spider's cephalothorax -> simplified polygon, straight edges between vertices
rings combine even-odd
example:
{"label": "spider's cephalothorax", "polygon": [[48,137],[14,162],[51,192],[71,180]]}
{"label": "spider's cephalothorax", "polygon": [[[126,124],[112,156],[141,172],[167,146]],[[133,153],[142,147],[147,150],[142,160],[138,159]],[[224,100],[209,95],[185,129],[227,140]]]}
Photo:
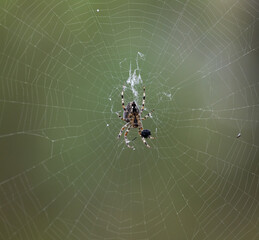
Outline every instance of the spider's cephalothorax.
{"label": "spider's cephalothorax", "polygon": [[122,106],[124,111],[123,113],[123,117],[121,117],[117,112],[118,117],[122,120],[126,122],[126,124],[122,127],[118,136],[119,139],[121,135],[125,128],[127,128],[124,135],[125,141],[127,146],[134,149],[133,147],[129,145],[129,140],[127,139],[127,135],[130,129],[133,128],[138,128],[139,130],[139,134],[144,144],[148,147],[150,147],[147,143],[145,139],[146,138],[154,139],[151,135],[151,131],[147,129],[143,130],[142,121],[146,119],[151,116],[151,113],[155,110],[153,110],[149,113],[143,118],[141,118],[141,115],[144,109],[145,101],[145,87],[143,87],[143,98],[141,110],[140,111],[135,101],[129,102],[125,108],[124,101],[124,92],[122,89],[121,96]]}

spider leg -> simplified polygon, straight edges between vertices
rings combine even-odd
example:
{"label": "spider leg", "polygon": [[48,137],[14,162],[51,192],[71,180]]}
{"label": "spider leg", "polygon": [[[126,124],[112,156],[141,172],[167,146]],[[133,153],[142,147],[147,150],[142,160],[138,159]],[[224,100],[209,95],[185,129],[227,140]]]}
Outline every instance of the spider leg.
{"label": "spider leg", "polygon": [[125,119],[119,115],[120,114],[116,112],[117,115],[121,120],[126,121],[126,119]]}
{"label": "spider leg", "polygon": [[126,110],[124,102],[124,85],[121,93],[121,98],[122,106],[125,112]]}
{"label": "spider leg", "polygon": [[141,110],[141,114],[143,112],[145,103],[145,86],[143,86],[143,98]]}
{"label": "spider leg", "polygon": [[140,128],[139,129],[139,134],[144,144],[149,148],[150,148],[150,147],[146,141],[144,137],[141,136],[141,133],[143,129],[143,127],[142,127]]}
{"label": "spider leg", "polygon": [[122,133],[124,130],[129,124],[130,123],[126,123],[121,129],[119,133],[117,138],[121,138],[119,137],[123,134]]}
{"label": "spider leg", "polygon": [[131,141],[128,140],[127,135],[131,128],[131,126],[129,126],[125,132],[124,136],[125,142],[127,146],[128,147],[134,149],[134,147],[129,145],[129,142]]}
{"label": "spider leg", "polygon": [[145,120],[149,117],[151,116],[152,112],[154,112],[154,109],[146,115],[145,114],[144,118],[141,118],[141,120]]}

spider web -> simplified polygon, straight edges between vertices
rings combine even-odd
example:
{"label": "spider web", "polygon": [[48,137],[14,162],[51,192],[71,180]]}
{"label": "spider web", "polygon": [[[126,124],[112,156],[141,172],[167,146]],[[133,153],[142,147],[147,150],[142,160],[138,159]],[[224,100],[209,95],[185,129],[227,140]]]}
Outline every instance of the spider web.
{"label": "spider web", "polygon": [[[213,239],[250,240],[259,238],[259,173],[258,160],[259,140],[258,121],[259,117],[258,44],[258,3],[254,1],[171,1],[167,0],[89,1],[18,1],[1,1],[0,40],[1,89],[0,94],[0,146],[1,154],[0,183],[0,239],[75,239],[180,239],[192,240]],[[126,147],[123,137],[116,139],[123,122],[116,116],[116,112],[122,113],[120,92],[125,85],[125,104],[134,99],[140,106],[142,95],[142,87],[146,86],[146,101],[144,115],[154,109],[152,116],[143,122],[144,129],[150,129],[156,140],[147,139],[150,149],[143,144],[136,130],[132,129],[128,136],[136,151]]]}

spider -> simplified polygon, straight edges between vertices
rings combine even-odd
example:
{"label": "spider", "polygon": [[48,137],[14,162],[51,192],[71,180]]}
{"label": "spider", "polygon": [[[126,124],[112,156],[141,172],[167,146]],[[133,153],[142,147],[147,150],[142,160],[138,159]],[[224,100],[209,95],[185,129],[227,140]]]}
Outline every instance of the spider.
{"label": "spider", "polygon": [[124,86],[123,89],[121,93],[121,98],[122,106],[124,111],[123,113],[123,117],[122,117],[117,113],[118,117],[122,120],[126,122],[126,123],[121,129],[119,133],[117,138],[120,138],[125,128],[127,128],[124,135],[125,142],[127,146],[128,147],[134,149],[134,147],[129,145],[129,141],[127,137],[127,135],[131,128],[138,128],[139,130],[138,132],[144,144],[149,148],[151,148],[150,147],[146,141],[147,138],[153,139],[155,138],[151,136],[151,131],[147,129],[144,130],[142,124],[142,120],[146,120],[147,118],[151,116],[151,114],[154,110],[154,109],[149,113],[142,118],[141,119],[141,115],[144,109],[145,101],[145,87],[143,87],[143,98],[141,110],[140,111],[135,101],[129,102],[125,108],[124,99]]}

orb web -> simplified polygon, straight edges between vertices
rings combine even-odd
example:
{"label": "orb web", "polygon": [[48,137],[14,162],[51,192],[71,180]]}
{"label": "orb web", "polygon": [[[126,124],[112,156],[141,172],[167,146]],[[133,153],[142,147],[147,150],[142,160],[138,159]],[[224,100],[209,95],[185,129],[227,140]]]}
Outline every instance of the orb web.
{"label": "orb web", "polygon": [[[258,130],[259,109],[258,54],[258,3],[254,1],[145,1],[66,1],[55,0],[51,1],[5,1],[1,2],[0,39],[1,88],[0,93],[0,141],[1,157],[0,180],[0,239],[174,239],[198,240],[207,239],[257,239],[259,235],[258,152],[259,145]],[[151,117],[143,122],[143,127],[150,130],[155,139],[146,139],[152,148],[146,148],[135,129],[130,130],[128,138],[135,151],[126,147],[123,136],[117,141],[117,136],[124,123],[115,115],[123,112],[120,94],[124,86],[125,104],[134,100],[141,106],[143,85],[146,89],[145,114],[155,109]]]}

